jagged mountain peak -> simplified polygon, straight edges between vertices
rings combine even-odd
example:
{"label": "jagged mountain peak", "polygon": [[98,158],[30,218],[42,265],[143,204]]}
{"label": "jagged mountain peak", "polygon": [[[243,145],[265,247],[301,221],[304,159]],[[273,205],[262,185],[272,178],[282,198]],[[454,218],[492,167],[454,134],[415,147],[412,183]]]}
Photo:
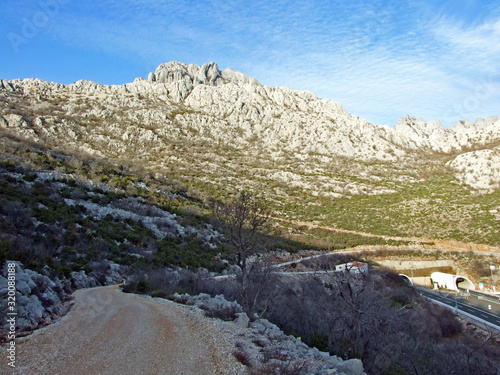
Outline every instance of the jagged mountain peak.
{"label": "jagged mountain peak", "polygon": [[150,153],[163,149],[183,135],[188,142],[215,145],[228,144],[244,152],[262,151],[275,155],[289,154],[304,159],[311,155],[321,155],[324,160],[339,157],[351,158],[361,162],[376,160],[387,162],[411,155],[414,151],[458,153],[500,141],[500,118],[495,116],[477,120],[474,124],[464,121],[449,129],[444,129],[439,121],[426,122],[422,119],[410,116],[400,119],[394,128],[374,124],[350,114],[339,104],[326,99],[319,99],[314,93],[287,88],[263,86],[254,78],[229,68],[221,71],[215,61],[199,65],[174,61],[161,64],[146,80],[140,78],[129,84],[108,86],[82,80],[70,85],[63,85],[35,79],[0,81],[0,126],[34,142],[60,140],[91,153],[106,157],[106,153],[125,158],[129,149],[140,150],[146,159]]}
{"label": "jagged mountain peak", "polygon": [[212,86],[217,86],[228,83],[240,85],[250,84],[251,85],[261,85],[258,81],[251,77],[242,73],[237,72],[230,68],[221,71],[215,62],[204,63],[203,65],[189,64],[189,65],[176,61],[171,61],[158,66],[154,73],[150,73],[147,80],[151,82],[168,83],[173,83],[182,81],[195,86],[201,84]]}
{"label": "jagged mountain peak", "polygon": [[500,138],[500,117],[496,116],[491,116],[486,119],[479,118],[474,123],[470,123],[468,120],[460,121],[451,128],[444,128],[439,120],[426,122],[422,119],[408,115],[404,118],[400,118],[394,127],[392,133],[392,141],[401,146],[408,149],[422,149],[431,150],[437,152],[459,152],[464,149],[494,142]]}
{"label": "jagged mountain peak", "polygon": [[176,61],[171,62],[163,63],[158,66],[154,73],[149,73],[147,81],[152,84],[156,83],[165,84],[172,86],[171,92],[175,93],[170,95],[178,102],[182,101],[189,96],[195,87],[201,85],[216,87],[232,83],[237,86],[244,86],[248,85],[255,86],[261,86],[259,82],[253,78],[249,76],[229,68],[223,71],[220,70],[216,62],[205,63],[201,66],[194,64],[187,64]]}

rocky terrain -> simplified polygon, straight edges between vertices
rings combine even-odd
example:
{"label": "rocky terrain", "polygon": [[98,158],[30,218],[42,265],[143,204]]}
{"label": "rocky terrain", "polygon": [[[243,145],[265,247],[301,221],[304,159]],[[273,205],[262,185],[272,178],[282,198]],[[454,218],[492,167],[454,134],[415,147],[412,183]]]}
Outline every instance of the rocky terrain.
{"label": "rocky terrain", "polygon": [[393,128],[374,124],[350,114],[338,103],[316,97],[313,93],[263,85],[252,78],[229,68],[222,72],[215,63],[199,65],[170,62],[161,65],[145,79],[140,78],[123,85],[106,86],[83,80],[67,85],[33,79],[0,81],[0,130],[4,136],[27,141],[74,157],[91,161],[98,159],[154,177],[162,177],[173,183],[180,183],[199,198],[224,198],[242,189],[260,193],[273,202],[276,216],[297,221],[313,221],[322,225],[385,235],[434,238],[498,245],[500,234],[497,215],[500,180],[499,163],[500,117],[494,116],[472,122],[465,120],[446,130],[438,121],[426,122],[411,116],[401,118]]}
{"label": "rocky terrain", "polygon": [[240,306],[235,302],[228,302],[221,294],[211,298],[207,293],[191,296],[187,294],[180,295],[176,294],[173,300],[197,308],[209,316],[218,318],[214,322],[224,332],[230,336],[230,340],[235,348],[234,355],[252,369],[254,373],[262,373],[280,370],[284,372],[316,374],[345,374],[360,375],[364,374],[362,361],[356,359],[344,360],[327,352],[322,352],[303,343],[300,338],[287,335],[274,324],[265,319],[258,319],[251,322]]}
{"label": "rocky terrain", "polygon": [[[316,97],[313,93],[263,85],[254,79],[229,68],[222,72],[214,62],[201,66],[172,62],[163,64],[148,76],[123,85],[107,86],[83,80],[67,86],[35,79],[0,81],[0,254],[2,262],[8,259],[16,262],[18,312],[17,329],[25,332],[53,322],[71,306],[70,293],[76,289],[120,283],[134,272],[134,291],[156,293],[155,285],[171,286],[161,271],[171,268],[180,289],[193,285],[192,269],[203,267],[225,275],[232,255],[221,244],[222,236],[210,221],[208,203],[213,199],[223,200],[243,189],[266,198],[272,207],[278,244],[269,247],[276,250],[329,250],[366,245],[423,245],[435,248],[438,241],[458,241],[471,250],[473,244],[487,244],[493,252],[500,244],[500,116],[461,122],[447,130],[437,121],[428,122],[407,115],[392,128],[374,124],[350,114],[337,103]],[[286,335],[264,318],[251,322],[235,302],[205,296],[177,296],[180,302],[199,306],[211,316],[229,314],[229,322],[220,322],[220,329],[233,332],[234,356],[251,367],[272,371],[306,368],[314,373],[362,373],[363,367],[359,360],[346,361],[308,347],[299,339]],[[5,269],[0,277],[0,296],[7,293]]]}
{"label": "rocky terrain", "polygon": [[245,368],[232,354],[232,347],[227,334],[222,334],[214,324],[200,313],[170,302],[141,296],[122,293],[116,285],[109,287],[82,289],[75,292],[75,304],[69,313],[56,323],[37,331],[33,335],[16,340],[16,349],[17,359],[15,369],[6,365],[6,351],[4,346],[0,346],[2,374],[154,374],[224,374],[229,375],[246,373]]}
{"label": "rocky terrain", "polygon": [[[69,309],[69,303],[65,304],[71,299],[71,289],[69,280],[61,280],[57,277],[54,281],[47,276],[28,269],[26,271],[19,262],[14,262],[16,271],[16,289],[17,313],[16,328],[20,334],[32,330],[51,323],[62,315]],[[7,280],[7,263],[4,263],[0,278],[0,295],[2,298],[2,304],[0,308],[1,313],[4,317],[8,311],[7,306],[8,283]],[[8,331],[8,324],[2,320],[1,334]]]}
{"label": "rocky terrain", "polygon": [[[80,175],[49,171],[34,171],[4,160],[0,165],[0,265],[0,295],[2,299],[0,314],[5,317],[8,311],[7,296],[8,292],[7,263],[15,265],[16,274],[17,332],[24,334],[52,322],[67,311],[71,303],[71,293],[77,289],[115,284],[123,282],[130,267],[154,261],[157,266],[167,265],[200,267],[208,265],[216,250],[215,241],[221,236],[207,222],[188,222],[189,214],[172,207],[174,200],[180,207],[183,201],[191,211],[197,206],[191,206],[194,202],[162,188],[161,192],[148,191],[145,184],[137,182],[135,193],[128,194],[112,182],[112,170],[106,170],[102,176],[108,183],[87,179]],[[169,205],[154,204],[153,194],[167,201]],[[0,342],[7,326],[3,320],[0,324]],[[41,161],[48,161],[43,153],[33,153]],[[163,240],[168,243],[173,237],[176,241],[165,250]],[[23,152],[26,164],[29,158],[25,148]],[[206,250],[205,254],[192,256],[201,250]],[[52,159],[55,166],[62,160]],[[179,253],[173,255],[167,251]]]}
{"label": "rocky terrain", "polygon": [[[216,170],[223,165],[234,173],[239,156],[252,166],[252,179],[261,180],[266,177],[309,189],[307,178],[302,173],[327,172],[327,166],[339,158],[353,163],[358,173],[362,163],[422,159],[434,153],[449,153],[451,166],[461,175],[461,162],[454,159],[471,150],[482,150],[473,157],[482,165],[473,180],[464,177],[464,182],[482,190],[497,189],[500,183],[493,145],[500,141],[500,118],[494,116],[471,123],[465,120],[448,129],[443,128],[439,121],[425,122],[410,116],[400,119],[394,128],[376,125],[348,113],[338,103],[318,98],[311,92],[264,86],[252,78],[229,68],[221,72],[215,62],[201,66],[171,62],[160,65],[146,80],[138,78],[131,83],[117,86],[104,86],[87,80],[65,85],[33,79],[0,81],[0,126],[16,136],[58,147],[64,146],[96,156],[131,162],[140,163],[153,170],[166,171],[198,163],[197,172],[204,170],[206,175],[194,176],[202,181],[212,177],[211,185],[222,182]],[[331,177],[326,181],[319,181],[324,193],[355,194],[364,189],[359,183],[353,190]],[[259,154],[267,160],[283,163],[282,173],[274,173],[263,165],[259,168],[251,164],[259,161]]]}
{"label": "rocky terrain", "polygon": [[[48,266],[43,267],[42,274],[24,267],[20,262],[14,261],[16,271],[16,309],[17,314],[16,329],[18,336],[29,334],[34,330],[54,322],[66,313],[72,306],[73,298],[71,294],[74,289],[94,287],[102,284],[95,273],[88,275],[82,270],[72,272],[69,278],[52,275]],[[4,263],[2,272],[0,272],[0,294],[2,301],[0,308],[0,314],[5,317],[8,311],[7,300],[8,288],[7,277],[7,263]],[[104,285],[115,284],[123,281],[123,277],[119,274],[120,266],[115,264],[108,272],[107,279]],[[3,334],[8,331],[8,325],[3,319],[0,331],[0,341],[4,339]]]}

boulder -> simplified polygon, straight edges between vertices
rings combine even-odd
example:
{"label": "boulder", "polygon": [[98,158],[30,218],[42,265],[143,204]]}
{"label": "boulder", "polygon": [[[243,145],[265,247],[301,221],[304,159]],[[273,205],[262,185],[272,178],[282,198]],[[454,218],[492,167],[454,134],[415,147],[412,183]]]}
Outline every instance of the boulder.
{"label": "boulder", "polygon": [[351,375],[362,375],[364,374],[362,361],[359,359],[349,359],[351,360],[346,360],[337,364],[337,368],[338,370]]}
{"label": "boulder", "polygon": [[85,271],[81,270],[82,271],[75,271],[71,273],[72,287],[75,289],[80,289],[94,287],[98,286],[98,285],[94,277],[87,275]]}
{"label": "boulder", "polygon": [[285,335],[279,327],[265,319],[257,319],[251,323],[247,314],[241,311],[241,306],[233,302],[229,302],[221,295],[212,297],[207,294],[202,294],[195,296],[174,294],[174,300],[185,304],[197,306],[205,311],[206,315],[214,316],[206,313],[236,305],[240,310],[233,322],[219,322],[224,325],[224,330],[232,332],[235,336],[235,345],[238,351],[245,355],[255,372],[269,373],[278,369],[292,368],[296,365],[300,367],[306,364],[307,368],[305,373],[322,375],[327,374],[364,375],[362,361],[358,359],[353,359],[345,361],[340,358],[310,347],[299,338]]}
{"label": "boulder", "polygon": [[[16,329],[20,332],[32,330],[48,323],[57,317],[57,314],[63,309],[63,302],[67,296],[63,282],[57,278],[55,282],[48,277],[28,269],[24,269],[20,262],[14,262],[16,271],[16,310],[17,314],[16,325]],[[2,272],[4,276],[0,276],[0,296],[5,296],[8,292],[7,278],[3,277],[7,275],[7,261],[2,268]],[[5,303],[0,304],[0,312],[4,317],[7,312],[8,305]],[[8,329],[7,324],[1,328]],[[1,301],[6,301],[3,297]]]}
{"label": "boulder", "polygon": [[246,313],[242,312],[243,313],[236,313],[237,317],[234,321],[235,324],[240,327],[244,328],[248,328],[250,320]]}
{"label": "boulder", "polygon": [[31,293],[31,289],[27,283],[27,282],[20,280],[16,280],[16,290],[22,294],[27,295],[28,295]]}

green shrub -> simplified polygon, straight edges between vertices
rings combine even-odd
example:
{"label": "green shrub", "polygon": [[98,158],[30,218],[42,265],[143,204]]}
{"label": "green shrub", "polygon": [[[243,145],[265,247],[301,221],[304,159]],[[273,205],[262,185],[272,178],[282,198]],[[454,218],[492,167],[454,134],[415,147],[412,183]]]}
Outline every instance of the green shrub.
{"label": "green shrub", "polygon": [[150,286],[148,282],[148,281],[143,279],[137,283],[137,285],[136,289],[138,293],[144,294],[150,290]]}
{"label": "green shrub", "polygon": [[310,342],[310,346],[315,347],[319,350],[322,351],[328,351],[329,345],[329,338],[327,334],[318,332],[314,332],[311,337]]}
{"label": "green shrub", "polygon": [[8,240],[0,239],[0,265],[3,265],[6,260],[10,260],[11,258],[12,243]]}

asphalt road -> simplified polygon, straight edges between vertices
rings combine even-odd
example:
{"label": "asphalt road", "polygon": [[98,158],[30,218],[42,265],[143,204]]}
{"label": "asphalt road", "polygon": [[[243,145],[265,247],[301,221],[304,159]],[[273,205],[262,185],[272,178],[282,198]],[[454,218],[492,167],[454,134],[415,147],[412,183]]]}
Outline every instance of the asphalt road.
{"label": "asphalt road", "polygon": [[[500,303],[495,302],[478,298],[478,294],[471,294],[468,300],[465,295],[460,295],[456,296],[455,293],[441,292],[437,292],[422,288],[417,288],[417,291],[422,295],[432,300],[439,302],[457,310],[459,313],[464,312],[489,323],[495,326],[500,331]],[[491,305],[492,310],[488,310],[488,305]]]}

